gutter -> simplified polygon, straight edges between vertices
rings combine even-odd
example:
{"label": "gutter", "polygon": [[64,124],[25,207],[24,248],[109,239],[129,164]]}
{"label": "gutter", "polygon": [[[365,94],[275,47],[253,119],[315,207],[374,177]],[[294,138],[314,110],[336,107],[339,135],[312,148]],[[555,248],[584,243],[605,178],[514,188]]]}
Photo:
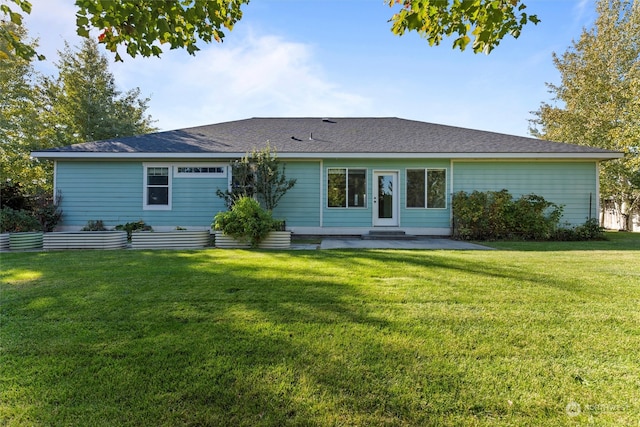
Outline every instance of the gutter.
{"label": "gutter", "polygon": [[[575,160],[579,159],[586,160],[610,160],[624,157],[624,153],[620,152],[609,151],[607,152],[565,152],[551,153],[547,152],[515,153],[402,153],[395,152],[383,153],[360,153],[356,152],[334,153],[312,153],[280,152],[276,154],[279,159],[403,159],[409,158],[416,159],[453,159],[457,160],[466,159],[498,160],[511,159],[546,160]],[[148,153],[132,152],[122,153],[100,152],[33,151],[30,156],[41,159],[72,160],[170,160],[181,159],[204,160],[214,160],[235,159],[243,157],[247,153],[223,153],[219,152],[215,153]]]}

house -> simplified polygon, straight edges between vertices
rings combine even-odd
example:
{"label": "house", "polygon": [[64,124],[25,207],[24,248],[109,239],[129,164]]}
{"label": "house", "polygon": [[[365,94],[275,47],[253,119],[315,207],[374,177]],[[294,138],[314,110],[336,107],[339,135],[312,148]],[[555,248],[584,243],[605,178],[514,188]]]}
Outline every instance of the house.
{"label": "house", "polygon": [[231,180],[229,163],[256,149],[263,149],[268,142],[286,168],[286,178],[297,178],[297,183],[277,205],[273,216],[286,219],[287,228],[298,234],[342,235],[363,234],[373,230],[396,230],[417,235],[449,235],[451,231],[451,200],[453,193],[508,189],[513,195],[536,194],[564,207],[563,224],[578,225],[599,215],[598,167],[600,161],[621,157],[622,153],[595,148],[394,118],[252,118],[237,121],[74,145],[35,152],[32,156],[55,161],[55,189],[61,192],[62,230],[78,230],[90,220],[102,220],[108,226],[142,220],[157,230],[176,228],[208,229],[215,214],[225,209],[224,201],[216,196],[216,190],[229,188]]}

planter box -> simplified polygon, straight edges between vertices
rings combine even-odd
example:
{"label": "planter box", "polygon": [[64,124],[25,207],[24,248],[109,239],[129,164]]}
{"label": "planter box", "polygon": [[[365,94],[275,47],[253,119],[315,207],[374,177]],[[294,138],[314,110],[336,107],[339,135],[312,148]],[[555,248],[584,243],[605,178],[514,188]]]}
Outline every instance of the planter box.
{"label": "planter box", "polygon": [[9,246],[10,250],[18,250],[41,249],[43,246],[43,232],[20,232],[18,233],[11,233],[9,236]]}
{"label": "planter box", "polygon": [[[261,249],[286,249],[290,248],[291,236],[291,231],[272,231],[262,240],[258,246]],[[215,246],[218,248],[226,248],[247,249],[251,247],[250,243],[246,242],[241,242],[232,237],[225,234],[220,231],[215,231]]]}
{"label": "planter box", "polygon": [[43,246],[45,250],[71,249],[118,249],[125,248],[127,243],[127,234],[123,231],[80,231],[76,232],[59,232],[45,233],[43,241]]}
{"label": "planter box", "polygon": [[159,232],[133,232],[132,235],[131,247],[134,249],[177,249],[200,248],[206,247],[209,243],[211,233],[207,230],[196,231],[182,230],[175,231]]}
{"label": "planter box", "polygon": [[5,234],[0,234],[0,251],[5,251],[9,250],[9,238],[10,234],[8,233],[3,233]]}

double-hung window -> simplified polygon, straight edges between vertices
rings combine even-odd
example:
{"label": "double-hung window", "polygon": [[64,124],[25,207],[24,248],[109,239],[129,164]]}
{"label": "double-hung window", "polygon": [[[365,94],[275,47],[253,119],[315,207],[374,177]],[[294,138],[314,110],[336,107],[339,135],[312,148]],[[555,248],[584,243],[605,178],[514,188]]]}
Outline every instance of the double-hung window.
{"label": "double-hung window", "polygon": [[171,210],[171,181],[170,172],[171,168],[169,166],[151,165],[146,165],[144,177],[144,209],[149,210]]}
{"label": "double-hung window", "polygon": [[418,208],[441,209],[446,208],[446,169],[407,169],[406,174],[406,204],[407,208]]}
{"label": "double-hung window", "polygon": [[366,187],[366,169],[344,168],[329,168],[327,171],[327,206],[331,208],[363,208],[367,206]]}

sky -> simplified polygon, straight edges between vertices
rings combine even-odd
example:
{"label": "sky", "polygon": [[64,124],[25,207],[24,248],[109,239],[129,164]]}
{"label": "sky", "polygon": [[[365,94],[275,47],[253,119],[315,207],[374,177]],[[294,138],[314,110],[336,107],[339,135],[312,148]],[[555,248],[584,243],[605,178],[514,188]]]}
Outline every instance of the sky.
{"label": "sky", "polygon": [[[425,39],[413,33],[400,37],[391,33],[389,20],[394,12],[383,0],[254,0],[243,8],[244,16],[226,36],[223,43],[199,44],[201,50],[193,57],[183,50],[166,50],[160,58],[130,58],[122,48],[123,63],[115,63],[113,53],[105,51],[119,91],[141,88],[141,96],[150,98],[148,111],[161,131],[256,117],[395,117],[529,137],[529,121],[542,102],[553,102],[545,83],[559,83],[560,76],[553,64],[552,53],[562,55],[595,20],[595,0],[525,0],[528,13],[537,15],[541,22],[537,25],[527,24],[518,40],[508,36],[488,55],[452,49],[453,39],[445,39],[440,46],[431,47]],[[36,69],[46,75],[56,74],[55,62],[66,41],[72,46],[79,46],[82,39],[75,35],[75,8],[73,0],[32,0],[33,11],[24,21],[30,37],[38,39],[40,52],[48,59],[36,64]]]}

